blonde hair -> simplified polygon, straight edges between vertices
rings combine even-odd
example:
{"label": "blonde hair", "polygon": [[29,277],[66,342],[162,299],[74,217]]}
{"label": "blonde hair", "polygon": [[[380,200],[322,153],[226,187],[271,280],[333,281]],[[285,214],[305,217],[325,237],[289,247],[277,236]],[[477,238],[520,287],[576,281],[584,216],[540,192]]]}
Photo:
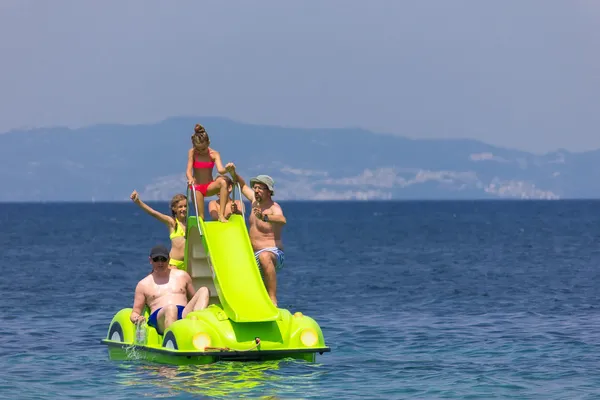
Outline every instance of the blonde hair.
{"label": "blonde hair", "polygon": [[173,218],[176,218],[176,213],[173,209],[177,204],[179,202],[182,200],[186,200],[187,202],[187,197],[183,194],[176,194],[172,199],[170,205],[171,211]]}
{"label": "blonde hair", "polygon": [[195,133],[191,136],[192,142],[194,146],[201,145],[199,144],[206,143],[210,144],[210,140],[208,134],[205,129],[201,124],[196,124],[194,130]]}

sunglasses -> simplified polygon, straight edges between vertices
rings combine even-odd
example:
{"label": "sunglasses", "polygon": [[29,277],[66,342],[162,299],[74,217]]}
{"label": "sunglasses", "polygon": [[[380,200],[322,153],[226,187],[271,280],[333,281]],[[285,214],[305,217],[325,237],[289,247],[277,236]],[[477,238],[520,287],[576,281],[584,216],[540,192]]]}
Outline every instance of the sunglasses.
{"label": "sunglasses", "polygon": [[155,262],[166,262],[167,260],[167,258],[161,256],[157,256],[159,257],[155,257],[151,259]]}

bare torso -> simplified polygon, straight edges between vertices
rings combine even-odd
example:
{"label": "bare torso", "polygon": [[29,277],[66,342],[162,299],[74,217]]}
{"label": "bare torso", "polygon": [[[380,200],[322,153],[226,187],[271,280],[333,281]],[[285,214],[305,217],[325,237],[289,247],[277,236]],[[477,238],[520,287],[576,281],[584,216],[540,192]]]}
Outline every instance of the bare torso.
{"label": "bare torso", "polygon": [[146,302],[152,312],[158,308],[164,307],[169,304],[180,305],[187,305],[188,301],[187,292],[187,280],[186,278],[187,272],[176,269],[169,269],[169,275],[163,277],[153,273],[144,278],[141,283]]}
{"label": "bare torso", "polygon": [[[184,237],[178,236],[171,239],[171,249],[169,255],[171,259],[183,261],[184,259],[186,238]],[[184,231],[186,231],[186,222],[178,221]],[[170,228],[170,233],[171,233],[178,229],[176,224]]]}
{"label": "bare torso", "polygon": [[[213,181],[213,168],[192,168],[193,174],[196,184],[205,184]],[[194,161],[207,162],[212,162],[215,160],[208,154],[212,153],[212,150],[209,150],[209,153],[201,154],[194,152],[193,157]]]}
{"label": "bare torso", "polygon": [[185,246],[186,239],[183,237],[176,237],[171,240],[172,244],[171,249],[169,256],[171,259],[178,260],[184,260]]}
{"label": "bare torso", "polygon": [[[283,251],[282,234],[283,225],[267,222],[260,220],[252,213],[249,214],[249,235],[254,251],[270,247],[276,247]],[[253,207],[259,207],[263,213],[270,214],[271,208],[278,205],[275,203],[268,207],[264,207],[254,201]]]}

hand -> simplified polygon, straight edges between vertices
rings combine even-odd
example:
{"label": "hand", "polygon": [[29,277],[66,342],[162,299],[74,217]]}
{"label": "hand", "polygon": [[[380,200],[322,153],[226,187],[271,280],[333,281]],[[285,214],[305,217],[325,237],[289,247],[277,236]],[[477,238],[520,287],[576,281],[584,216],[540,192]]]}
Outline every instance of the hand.
{"label": "hand", "polygon": [[136,190],[135,190],[131,193],[130,197],[131,199],[134,203],[138,203],[140,200],[139,196]]}
{"label": "hand", "polygon": [[261,220],[263,219],[263,213],[261,209],[257,207],[254,207],[253,210],[253,212],[256,217],[257,218]]}
{"label": "hand", "polygon": [[145,321],[145,317],[141,315],[139,315],[131,321],[136,325]]}
{"label": "hand", "polygon": [[194,187],[196,183],[195,178],[190,178],[192,179],[188,179],[188,185],[192,186],[193,187]]}
{"label": "hand", "polygon": [[229,172],[235,174],[235,164],[231,162],[226,164],[225,169]]}

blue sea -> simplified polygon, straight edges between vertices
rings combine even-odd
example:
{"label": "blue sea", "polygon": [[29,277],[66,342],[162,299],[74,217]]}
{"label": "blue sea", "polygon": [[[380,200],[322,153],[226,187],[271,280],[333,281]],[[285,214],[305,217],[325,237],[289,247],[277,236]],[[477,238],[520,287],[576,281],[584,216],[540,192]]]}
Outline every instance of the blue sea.
{"label": "blue sea", "polygon": [[[168,243],[167,228],[130,203],[62,204],[0,204],[0,246],[2,257],[0,347],[0,399],[85,398],[120,399],[154,398],[401,399],[594,399],[600,397],[600,202],[588,201],[418,201],[412,202],[281,202],[288,221],[284,234],[287,264],[277,277],[279,306],[317,319],[332,351],[317,357],[316,363],[290,361],[239,363],[223,362],[202,366],[175,367],[133,360],[124,362],[109,361],[106,347],[100,343],[114,313],[132,305],[135,283],[149,272],[148,251],[155,243]],[[152,205],[168,213],[167,202]]]}

